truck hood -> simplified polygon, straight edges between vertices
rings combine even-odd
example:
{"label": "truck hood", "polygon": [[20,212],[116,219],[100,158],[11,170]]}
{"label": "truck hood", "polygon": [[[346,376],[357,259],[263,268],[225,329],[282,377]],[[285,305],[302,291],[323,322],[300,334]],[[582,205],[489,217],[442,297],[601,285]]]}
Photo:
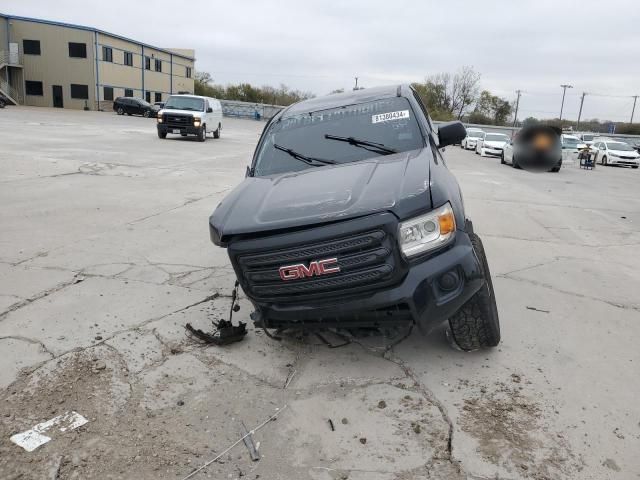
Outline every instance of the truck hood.
{"label": "truck hood", "polygon": [[264,177],[248,177],[222,200],[210,218],[210,231],[214,243],[224,245],[231,236],[242,235],[327,223],[391,210],[400,220],[432,208],[429,187],[430,163],[434,160],[430,147],[416,150],[345,164],[309,168],[302,171]]}
{"label": "truck hood", "polygon": [[192,115],[195,117],[201,117],[203,116],[205,112],[199,111],[190,110],[172,109],[164,109],[164,108],[159,110],[159,115],[167,114],[168,115],[174,114],[185,115]]}

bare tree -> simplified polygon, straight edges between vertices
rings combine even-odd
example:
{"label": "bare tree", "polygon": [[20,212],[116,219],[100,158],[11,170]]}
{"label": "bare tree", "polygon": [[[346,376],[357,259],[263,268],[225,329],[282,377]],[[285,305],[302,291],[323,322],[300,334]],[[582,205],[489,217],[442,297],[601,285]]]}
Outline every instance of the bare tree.
{"label": "bare tree", "polygon": [[479,84],[481,75],[470,66],[463,66],[453,77],[451,91],[451,113],[457,112],[457,118],[460,119],[464,113],[464,109],[472,104],[478,96],[479,90]]}

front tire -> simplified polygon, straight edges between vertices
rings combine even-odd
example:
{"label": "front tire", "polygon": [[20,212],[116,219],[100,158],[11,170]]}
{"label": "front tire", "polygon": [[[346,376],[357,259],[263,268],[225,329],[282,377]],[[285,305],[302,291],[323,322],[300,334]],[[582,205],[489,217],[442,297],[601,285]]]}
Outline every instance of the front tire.
{"label": "front tire", "polygon": [[481,239],[472,232],[469,236],[475,253],[479,262],[480,270],[485,282],[483,286],[449,319],[449,324],[454,341],[459,348],[465,351],[470,351],[488,347],[494,347],[498,345],[501,337],[498,312],[488,264]]}
{"label": "front tire", "polygon": [[123,115],[124,113],[124,109],[122,107],[118,107],[117,112],[118,115]]}
{"label": "front tire", "polygon": [[504,164],[502,165],[506,164],[506,162],[504,156],[504,151],[501,155],[501,164]]}
{"label": "front tire", "polygon": [[165,132],[158,131],[157,133],[159,138],[162,139],[166,139],[167,135],[167,133]]}
{"label": "front tire", "polygon": [[145,118],[149,118],[150,117],[150,113],[147,109],[143,114],[143,115]]}
{"label": "front tire", "polygon": [[201,142],[205,142],[206,138],[206,125],[203,125],[198,132],[197,137],[198,141]]}
{"label": "front tire", "polygon": [[606,156],[603,156],[601,162],[602,165],[604,166],[608,166],[608,161]]}
{"label": "front tire", "polygon": [[215,139],[219,139],[221,134],[221,124],[218,124],[218,128],[213,132],[213,138]]}

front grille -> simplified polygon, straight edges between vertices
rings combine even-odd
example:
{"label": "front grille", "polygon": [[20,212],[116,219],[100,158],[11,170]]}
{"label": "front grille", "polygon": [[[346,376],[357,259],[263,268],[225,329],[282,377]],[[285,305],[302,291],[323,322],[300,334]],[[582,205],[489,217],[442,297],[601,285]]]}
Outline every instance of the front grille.
{"label": "front grille", "polygon": [[[318,295],[325,297],[332,294],[340,295],[369,290],[393,281],[395,267],[392,240],[382,228],[365,232],[282,249],[241,254],[235,257],[243,286],[249,295],[258,299],[268,299],[272,301],[293,301]],[[280,267],[301,264],[308,266],[310,262],[329,258],[337,258],[337,264],[340,268],[340,272],[288,280],[281,280],[279,272]]]}
{"label": "front grille", "polygon": [[169,114],[165,113],[163,116],[163,122],[167,127],[182,128],[193,125],[193,115]]}

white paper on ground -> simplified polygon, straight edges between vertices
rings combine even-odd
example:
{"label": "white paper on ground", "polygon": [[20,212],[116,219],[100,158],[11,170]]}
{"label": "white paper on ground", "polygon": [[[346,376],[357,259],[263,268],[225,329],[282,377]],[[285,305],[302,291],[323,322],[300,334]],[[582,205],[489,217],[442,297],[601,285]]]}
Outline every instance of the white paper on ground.
{"label": "white paper on ground", "polygon": [[64,413],[47,421],[35,425],[32,429],[13,435],[10,439],[12,442],[30,452],[51,440],[51,438],[43,434],[53,427],[59,427],[59,431],[62,432],[73,430],[89,422],[86,418],[74,411]]}

